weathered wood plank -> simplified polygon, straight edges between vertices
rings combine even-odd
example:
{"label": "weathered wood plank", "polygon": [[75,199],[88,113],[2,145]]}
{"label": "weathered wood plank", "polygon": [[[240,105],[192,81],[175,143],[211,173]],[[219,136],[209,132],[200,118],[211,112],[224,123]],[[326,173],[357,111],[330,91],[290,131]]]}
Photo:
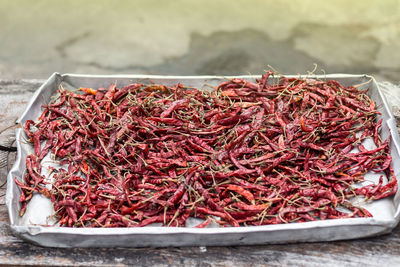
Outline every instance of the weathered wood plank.
{"label": "weathered wood plank", "polygon": [[[289,265],[302,266],[336,266],[340,265],[353,266],[392,266],[400,266],[400,227],[396,228],[391,234],[373,238],[345,241],[310,243],[276,245],[252,246],[209,247],[205,248],[193,247],[171,248],[118,248],[64,249],[44,248],[30,244],[14,236],[9,227],[9,221],[3,197],[0,197],[0,264],[17,265],[50,265],[81,266],[85,265],[110,266],[121,266],[130,265],[153,266],[167,265],[171,266],[182,265],[216,266],[249,265],[260,266],[264,265],[275,266]],[[40,85],[42,81],[31,80],[23,81],[0,81],[0,96],[2,100],[0,107],[0,130],[12,126],[25,107],[34,92]],[[0,133],[0,144],[13,135],[13,131]],[[0,182],[4,181],[7,174],[7,167],[0,168]],[[5,194],[5,186],[0,191],[0,196]]]}

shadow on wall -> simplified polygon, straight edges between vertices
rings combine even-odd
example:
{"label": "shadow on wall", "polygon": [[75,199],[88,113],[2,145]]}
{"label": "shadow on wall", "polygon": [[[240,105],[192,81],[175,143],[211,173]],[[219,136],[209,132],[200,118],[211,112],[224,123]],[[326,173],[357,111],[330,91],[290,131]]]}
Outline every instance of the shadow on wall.
{"label": "shadow on wall", "polygon": [[[316,63],[319,69],[323,69],[328,72],[361,73],[375,73],[380,70],[372,65],[380,46],[379,42],[371,37],[366,37],[362,34],[367,28],[359,25],[331,26],[312,24],[299,24],[293,31],[289,38],[285,40],[274,40],[265,33],[252,29],[246,29],[232,32],[220,31],[207,35],[192,33],[189,50],[183,56],[165,59],[162,63],[150,66],[131,65],[121,66],[106,65],[99,62],[79,62],[78,58],[75,63],[81,65],[85,65],[111,72],[140,72],[156,74],[183,75],[223,75],[260,74],[270,66],[282,73],[290,74],[305,73],[313,69]],[[59,51],[64,58],[66,52],[60,46]],[[83,38],[90,34],[84,33]]]}

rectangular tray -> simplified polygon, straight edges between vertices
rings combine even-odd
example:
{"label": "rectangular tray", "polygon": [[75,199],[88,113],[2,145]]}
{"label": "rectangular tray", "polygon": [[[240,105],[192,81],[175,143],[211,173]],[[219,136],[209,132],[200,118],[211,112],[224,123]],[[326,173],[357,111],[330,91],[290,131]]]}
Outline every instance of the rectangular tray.
{"label": "rectangular tray", "polygon": [[[246,245],[276,243],[311,242],[350,239],[373,236],[390,232],[398,223],[400,218],[400,195],[398,191],[395,196],[363,205],[373,214],[373,218],[357,218],[326,220],[309,222],[246,227],[208,228],[201,229],[195,228],[158,227],[128,228],[87,228],[45,227],[47,216],[51,213],[52,207],[50,201],[43,196],[36,194],[28,205],[27,213],[21,219],[19,213],[20,205],[19,201],[20,190],[14,181],[14,176],[21,180],[25,169],[25,157],[34,150],[26,140],[26,136],[22,129],[17,129],[16,134],[17,145],[18,151],[16,161],[7,178],[7,187],[6,200],[10,221],[11,228],[16,235],[35,244],[50,247],[134,247],[199,246],[228,245]],[[29,119],[36,120],[42,111],[41,105],[48,103],[60,85],[67,89],[76,89],[80,87],[107,87],[116,81],[118,88],[134,82],[150,82],[173,85],[179,82],[185,85],[205,89],[204,84],[215,86],[227,78],[233,77],[204,76],[161,76],[139,75],[83,75],[54,73],[35,93],[25,111],[17,122],[22,125]],[[391,131],[391,152],[395,174],[398,175],[400,170],[399,138],[394,117],[377,83],[373,77],[365,75],[332,74],[320,76],[316,75],[308,76],[309,78],[334,79],[346,86],[361,84],[360,89],[370,88],[369,95],[375,101],[383,119],[382,132],[382,137],[386,138]],[[261,76],[234,76],[253,80]],[[298,75],[288,76],[286,77],[298,77]]]}

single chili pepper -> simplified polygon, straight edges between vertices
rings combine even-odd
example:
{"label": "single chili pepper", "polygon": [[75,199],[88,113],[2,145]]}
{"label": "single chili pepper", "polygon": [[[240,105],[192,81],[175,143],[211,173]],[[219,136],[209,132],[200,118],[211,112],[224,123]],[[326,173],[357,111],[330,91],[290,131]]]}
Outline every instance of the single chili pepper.
{"label": "single chili pepper", "polygon": [[272,203],[258,204],[248,205],[242,202],[237,202],[232,205],[234,205],[240,209],[242,210],[249,211],[259,211],[257,212],[263,211],[267,209],[271,206]]}
{"label": "single chili pepper", "polygon": [[240,186],[231,184],[227,186],[227,189],[235,192],[241,195],[247,199],[250,203],[254,204],[255,200],[253,195],[250,191],[246,190]]}
{"label": "single chili pepper", "polygon": [[143,86],[143,84],[137,83],[133,84],[131,84],[124,87],[116,92],[113,96],[112,101],[115,102],[119,100],[122,97],[129,92],[133,91]]}
{"label": "single chili pepper", "polygon": [[160,118],[164,118],[167,117],[176,109],[187,104],[190,101],[187,99],[179,99],[181,100],[177,100],[172,103],[171,104],[167,109],[160,114]]}
{"label": "single chili pepper", "polygon": [[195,226],[195,228],[204,228],[206,227],[211,223],[212,219],[210,218],[208,218],[208,219],[201,223]]}
{"label": "single chili pepper", "polygon": [[82,87],[78,89],[86,93],[87,94],[89,94],[96,95],[97,91],[97,90],[90,88],[84,88]]}

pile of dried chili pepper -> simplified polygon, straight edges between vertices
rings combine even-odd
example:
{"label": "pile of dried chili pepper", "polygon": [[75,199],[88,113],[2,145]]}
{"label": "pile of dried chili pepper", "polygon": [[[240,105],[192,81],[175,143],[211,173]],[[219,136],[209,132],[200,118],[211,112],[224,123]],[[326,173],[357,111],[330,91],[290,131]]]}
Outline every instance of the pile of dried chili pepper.
{"label": "pile of dried chili pepper", "polygon": [[[134,83],[119,89],[113,84],[108,88],[80,88],[80,93],[59,89],[57,99],[46,105],[37,122],[26,121],[25,130],[35,150],[26,160],[27,171],[22,182],[15,179],[22,191],[20,199],[22,216],[34,192],[38,192],[51,199],[60,226],[79,227],[139,227],[157,223],[167,226],[185,226],[189,217],[205,219],[198,227],[205,227],[212,221],[222,226],[244,226],[372,216],[367,210],[353,204],[352,199],[360,196],[367,200],[382,199],[397,192],[397,183],[391,164],[389,141],[380,138],[381,121],[374,102],[363,92],[352,86],[346,87],[334,80],[327,81],[276,76],[270,71],[254,82],[242,79],[233,79],[225,81],[211,91],[204,91],[178,84],[174,86]],[[63,167],[53,170],[52,181],[48,182],[41,172],[43,159],[50,151]],[[360,186],[367,172],[383,173],[379,182]],[[377,148],[368,150],[363,144],[364,139],[372,139]]]}

